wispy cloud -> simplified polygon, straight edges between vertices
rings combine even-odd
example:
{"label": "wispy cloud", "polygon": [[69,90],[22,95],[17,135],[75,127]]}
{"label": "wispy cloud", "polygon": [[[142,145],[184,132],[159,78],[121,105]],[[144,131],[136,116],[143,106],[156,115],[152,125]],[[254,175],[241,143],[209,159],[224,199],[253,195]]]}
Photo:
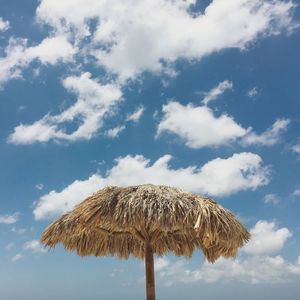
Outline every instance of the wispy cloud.
{"label": "wispy cloud", "polygon": [[140,107],[136,109],[133,113],[128,115],[126,121],[138,122],[142,116],[145,110],[145,107],[144,106],[140,106]]}
{"label": "wispy cloud", "polygon": [[38,240],[30,240],[32,241],[28,241],[24,243],[23,248],[24,250],[28,250],[32,252],[33,253],[44,253],[48,251],[42,246]]}
{"label": "wispy cloud", "polygon": [[74,53],[75,55],[75,50],[65,36],[46,37],[40,44],[34,46],[28,47],[28,39],[22,39],[10,38],[8,45],[5,50],[5,56],[0,58],[0,87],[9,80],[18,78],[22,78],[23,69],[29,66],[34,61],[38,61],[42,64],[47,65],[54,65],[60,62],[70,62],[73,58]]}
{"label": "wispy cloud", "polygon": [[4,224],[13,224],[17,222],[19,218],[19,213],[15,213],[11,215],[0,215],[0,225],[1,223]]}
{"label": "wispy cloud", "polygon": [[13,243],[8,243],[5,247],[6,250],[9,251],[15,247],[15,244]]}
{"label": "wispy cloud", "polygon": [[266,194],[264,197],[264,203],[269,204],[278,205],[280,202],[280,197],[278,195],[274,194]]}
{"label": "wispy cloud", "polygon": [[11,232],[21,235],[25,233],[26,233],[27,230],[24,228],[20,228],[12,227],[11,230]]}
{"label": "wispy cloud", "polygon": [[24,256],[23,254],[19,253],[17,254],[11,258],[11,262],[15,262],[22,259]]}
{"label": "wispy cloud", "polygon": [[300,141],[298,142],[292,146],[290,147],[292,148],[290,148],[292,152],[296,153],[299,157],[300,159]]}
{"label": "wispy cloud", "polygon": [[202,101],[203,104],[206,105],[210,102],[216,99],[221,95],[227,90],[231,90],[233,87],[233,83],[227,80],[226,80],[221,82],[211,90],[209,92],[205,93],[205,96],[203,100]]}
{"label": "wispy cloud", "polygon": [[121,125],[111,129],[108,129],[106,132],[106,136],[111,137],[109,138],[114,138],[118,137],[121,132],[126,128],[125,125]]}
{"label": "wispy cloud", "polygon": [[272,126],[262,133],[261,134],[257,134],[251,130],[247,134],[244,138],[243,136],[242,144],[247,145],[271,146],[279,142],[283,134],[287,130],[289,123],[290,125],[290,120],[288,119],[277,119]]}
{"label": "wispy cloud", "polygon": [[[68,141],[87,140],[92,138],[102,126],[106,116],[112,110],[114,105],[121,100],[122,94],[119,86],[114,84],[107,84],[103,85],[99,83],[97,79],[92,79],[90,73],[84,73],[79,76],[69,76],[63,80],[64,87],[70,92],[74,93],[77,97],[76,102],[66,110],[57,115],[52,116],[48,114],[38,121],[30,125],[19,125],[15,128],[13,133],[9,135],[8,142],[15,144],[31,144],[37,142],[47,142],[50,140],[61,141]],[[64,125],[70,123],[80,120],[80,124],[77,129],[70,133],[65,132]]]}

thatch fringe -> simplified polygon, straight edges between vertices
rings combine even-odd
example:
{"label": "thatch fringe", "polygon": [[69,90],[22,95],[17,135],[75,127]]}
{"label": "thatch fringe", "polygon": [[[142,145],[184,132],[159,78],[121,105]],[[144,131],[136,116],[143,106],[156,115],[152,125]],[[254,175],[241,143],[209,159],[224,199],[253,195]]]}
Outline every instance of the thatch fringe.
{"label": "thatch fringe", "polygon": [[41,242],[50,248],[61,242],[67,250],[75,251],[82,256],[92,255],[99,256],[115,255],[121,258],[127,258],[131,255],[143,259],[145,255],[145,242],[151,243],[155,255],[162,255],[168,252],[175,252],[175,254],[190,257],[195,249],[201,249],[208,261],[213,262],[220,256],[229,257],[236,257],[238,248],[243,246],[250,238],[250,234],[231,212],[227,210],[209,198],[189,193],[173,187],[149,185],[142,185],[122,188],[109,186],[98,191],[78,205],[70,212],[61,217],[47,228],[42,235]]}

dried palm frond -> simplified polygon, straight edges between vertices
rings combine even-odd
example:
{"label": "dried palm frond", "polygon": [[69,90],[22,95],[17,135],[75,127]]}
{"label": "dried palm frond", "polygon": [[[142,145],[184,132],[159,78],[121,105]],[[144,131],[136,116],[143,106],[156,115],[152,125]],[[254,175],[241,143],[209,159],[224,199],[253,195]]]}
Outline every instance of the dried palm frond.
{"label": "dried palm frond", "polygon": [[107,187],[98,191],[78,205],[70,212],[65,214],[47,228],[42,235],[41,242],[46,245],[52,247],[59,243],[63,244],[67,250],[76,251],[78,255],[83,256],[91,255],[98,256],[116,255],[121,258],[127,258],[132,255],[142,259],[145,257],[146,245],[151,245],[154,254],[162,255],[168,252],[173,252],[177,255],[190,257],[195,249],[201,249],[208,261],[213,262],[220,256],[229,257],[236,257],[238,248],[243,246],[250,238],[250,234],[231,212],[219,205],[212,199],[183,191],[177,188],[147,184],[127,187]]}

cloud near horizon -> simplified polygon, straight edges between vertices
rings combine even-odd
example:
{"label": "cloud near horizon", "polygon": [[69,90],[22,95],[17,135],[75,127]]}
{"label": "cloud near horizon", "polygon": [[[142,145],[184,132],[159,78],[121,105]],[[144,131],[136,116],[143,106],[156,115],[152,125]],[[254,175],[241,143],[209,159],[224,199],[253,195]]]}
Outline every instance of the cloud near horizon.
{"label": "cloud near horizon", "polygon": [[259,220],[250,231],[253,237],[247,245],[240,250],[240,254],[238,258],[234,260],[229,260],[224,258],[220,258],[213,264],[209,263],[205,260],[199,268],[193,269],[190,268],[187,260],[181,259],[174,262],[164,255],[157,263],[158,267],[156,271],[160,282],[165,286],[169,287],[179,282],[183,283],[202,282],[208,283],[221,282],[241,282],[250,284],[273,283],[282,283],[287,281],[293,276],[300,276],[300,254],[296,262],[289,262],[278,254],[282,249],[286,243],[288,238],[292,235],[289,229],[285,228],[278,228],[274,221]]}

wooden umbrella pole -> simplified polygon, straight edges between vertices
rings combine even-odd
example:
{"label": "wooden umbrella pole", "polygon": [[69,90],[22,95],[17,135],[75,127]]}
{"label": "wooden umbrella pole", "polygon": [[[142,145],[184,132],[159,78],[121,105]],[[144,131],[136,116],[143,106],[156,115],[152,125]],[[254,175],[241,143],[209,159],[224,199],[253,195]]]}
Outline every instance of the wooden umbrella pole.
{"label": "wooden umbrella pole", "polygon": [[152,247],[150,243],[146,243],[145,248],[145,259],[146,279],[146,295],[147,295],[146,299],[149,300],[155,300],[155,291],[154,262],[153,251]]}

